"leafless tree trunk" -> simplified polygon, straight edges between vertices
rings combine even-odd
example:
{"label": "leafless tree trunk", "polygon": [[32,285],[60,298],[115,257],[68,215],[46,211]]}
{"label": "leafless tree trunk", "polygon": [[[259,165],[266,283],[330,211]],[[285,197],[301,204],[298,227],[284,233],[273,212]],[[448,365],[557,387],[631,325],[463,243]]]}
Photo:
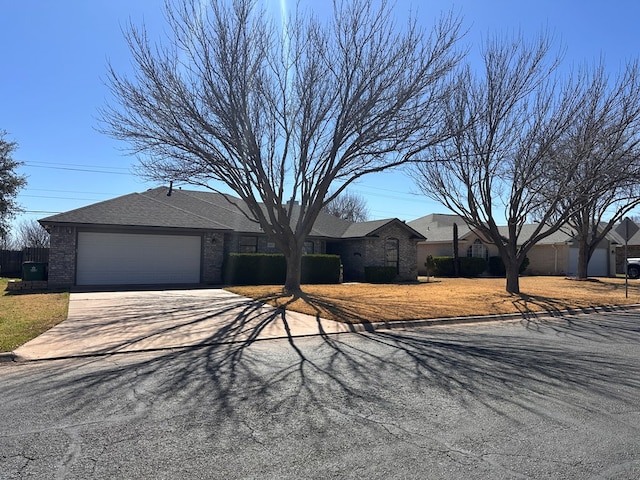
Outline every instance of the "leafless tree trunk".
{"label": "leafless tree trunk", "polygon": [[[116,103],[101,112],[105,132],[130,144],[132,152],[140,155],[141,173],[147,178],[165,182],[173,180],[214,189],[223,182],[246,204],[248,217],[258,222],[287,258],[288,270],[285,291],[299,291],[300,257],[304,241],[322,208],[359,177],[411,161],[420,151],[443,140],[440,107],[448,92],[447,76],[461,57],[455,49],[461,22],[449,15],[438,20],[429,36],[412,20],[395,25],[393,13],[385,0],[376,8],[372,0],[336,0],[333,17],[326,21],[297,10],[282,29],[257,7],[254,0],[209,1],[206,7],[198,0],[168,2],[167,15],[173,38],[170,45],[151,45],[144,28],[129,27],[127,37],[137,72],[131,79],[109,68],[109,82]],[[299,202],[292,209],[290,200]]]}
{"label": "leafless tree trunk", "polygon": [[458,227],[457,223],[453,223],[453,248],[454,270],[454,277],[460,277],[460,267],[459,248]]}
{"label": "leafless tree trunk", "polygon": [[577,162],[577,168],[566,198],[558,206],[560,211],[572,210],[567,222],[579,245],[577,277],[585,280],[588,275],[588,264],[594,251],[610,230],[634,208],[640,204],[640,70],[637,61],[627,65],[625,71],[611,84],[602,64],[591,70],[585,69],[581,79],[585,87],[585,102],[576,120],[563,140],[561,154],[569,158],[569,162]]}
{"label": "leafless tree trunk", "polygon": [[368,218],[368,210],[365,199],[361,196],[348,191],[344,191],[340,195],[336,197],[329,203],[323,207],[323,211],[333,216],[354,222],[365,222]]}
{"label": "leafless tree trunk", "polygon": [[[568,180],[572,178],[575,166],[569,163],[561,163],[551,152],[570,127],[580,103],[579,89],[568,82],[562,84],[553,78],[560,57],[552,55],[550,38],[543,34],[530,44],[521,38],[488,40],[483,49],[484,68],[482,76],[475,76],[468,65],[459,74],[454,95],[448,106],[445,120],[451,137],[448,142],[429,148],[424,163],[418,163],[413,173],[418,184],[424,193],[443,204],[460,216],[483,237],[496,245],[505,265],[507,293],[519,293],[519,269],[531,247],[560,228],[566,219],[566,215],[557,215],[557,204],[566,196]],[[538,221],[525,239],[523,226],[534,219]],[[507,227],[499,227],[502,218],[506,219]]]}

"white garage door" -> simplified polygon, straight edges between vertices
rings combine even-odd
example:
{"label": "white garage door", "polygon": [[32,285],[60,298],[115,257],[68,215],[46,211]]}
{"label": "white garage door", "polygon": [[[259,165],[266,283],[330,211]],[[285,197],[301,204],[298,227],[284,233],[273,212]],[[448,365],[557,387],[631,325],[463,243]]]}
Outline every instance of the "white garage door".
{"label": "white garage door", "polygon": [[76,285],[114,285],[196,283],[200,283],[201,247],[201,237],[195,236],[78,232],[78,239]]}
{"label": "white garage door", "polygon": [[[609,276],[609,263],[607,255],[609,250],[605,248],[597,248],[594,252],[588,264],[588,276]],[[570,248],[569,253],[569,274],[575,275],[577,271],[578,255],[578,248]]]}

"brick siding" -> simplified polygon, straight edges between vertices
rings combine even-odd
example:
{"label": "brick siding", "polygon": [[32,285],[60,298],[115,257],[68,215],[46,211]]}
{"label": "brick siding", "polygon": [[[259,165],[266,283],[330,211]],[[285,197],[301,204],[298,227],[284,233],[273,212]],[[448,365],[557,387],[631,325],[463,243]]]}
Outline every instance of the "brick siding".
{"label": "brick siding", "polygon": [[224,258],[224,252],[225,234],[208,232],[203,235],[203,261],[202,282],[209,284],[218,284],[222,283],[222,265]]}
{"label": "brick siding", "polygon": [[75,227],[52,226],[50,230],[50,250],[48,270],[48,280],[50,288],[68,288],[74,285],[75,280],[77,237]]}

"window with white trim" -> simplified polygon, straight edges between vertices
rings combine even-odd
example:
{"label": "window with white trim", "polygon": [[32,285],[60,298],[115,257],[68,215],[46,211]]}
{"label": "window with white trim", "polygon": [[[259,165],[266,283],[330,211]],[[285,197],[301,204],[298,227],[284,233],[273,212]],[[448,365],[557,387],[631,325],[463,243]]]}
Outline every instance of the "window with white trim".
{"label": "window with white trim", "polygon": [[483,258],[487,261],[489,256],[488,254],[488,250],[485,246],[480,239],[476,239],[473,244],[468,247],[467,252],[467,257],[472,258]]}

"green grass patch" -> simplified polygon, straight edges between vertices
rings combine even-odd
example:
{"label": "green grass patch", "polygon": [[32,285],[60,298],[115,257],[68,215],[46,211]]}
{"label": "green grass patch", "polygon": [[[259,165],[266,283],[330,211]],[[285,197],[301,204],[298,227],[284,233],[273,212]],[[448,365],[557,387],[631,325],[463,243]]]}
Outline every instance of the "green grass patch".
{"label": "green grass patch", "polygon": [[67,318],[69,299],[69,292],[42,292],[11,294],[5,290],[9,279],[0,277],[0,352],[9,352],[38,336]]}

